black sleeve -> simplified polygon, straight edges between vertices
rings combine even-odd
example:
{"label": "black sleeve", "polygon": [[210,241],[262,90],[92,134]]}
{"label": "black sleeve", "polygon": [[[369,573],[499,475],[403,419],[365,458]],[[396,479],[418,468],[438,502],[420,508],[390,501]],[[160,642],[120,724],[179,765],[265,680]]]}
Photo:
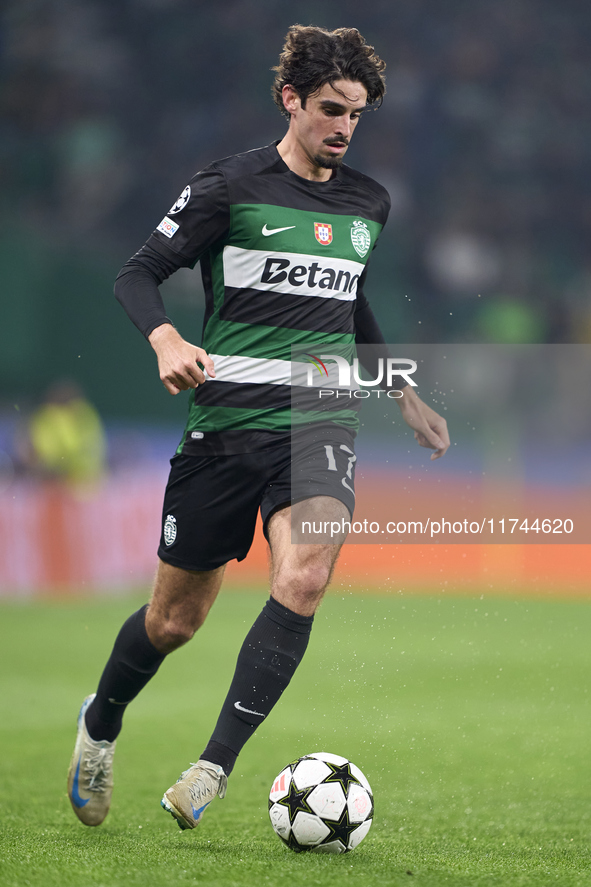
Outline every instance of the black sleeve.
{"label": "black sleeve", "polygon": [[[368,372],[371,378],[377,378],[380,357],[384,360],[392,357],[373,312],[363,292],[362,286],[364,282],[366,272],[365,270],[360,280],[360,290],[357,295],[356,308],[354,316],[355,330],[355,342],[357,346],[361,346],[359,357],[362,365]],[[401,377],[395,388],[399,390],[409,384]],[[384,382],[379,386],[384,390],[388,390],[384,373]]]}
{"label": "black sleeve", "polygon": [[223,174],[217,170],[214,164],[193,177],[162,221],[153,232],[147,243],[156,248],[161,245],[180,256],[184,266],[192,267],[206,250],[228,230],[230,217],[227,182]]}
{"label": "black sleeve", "polygon": [[204,252],[227,231],[229,224],[229,207],[227,195],[227,186],[224,176],[213,166],[195,175],[145,244],[123,267],[115,281],[115,296],[133,322],[146,338],[160,324],[173,322],[167,317],[158,286],[180,267],[193,267]]}
{"label": "black sleeve", "polygon": [[355,341],[357,345],[365,345],[369,344],[386,345],[385,340],[374,314],[365,295],[361,292],[357,297],[354,317],[355,329]]}
{"label": "black sleeve", "polygon": [[114,289],[116,297],[132,321],[147,339],[154,329],[164,323],[173,323],[166,315],[163,302],[158,286],[183,264],[177,255],[168,250],[168,257],[164,252],[165,247],[159,247],[158,251],[146,243],[124,266],[117,277]]}

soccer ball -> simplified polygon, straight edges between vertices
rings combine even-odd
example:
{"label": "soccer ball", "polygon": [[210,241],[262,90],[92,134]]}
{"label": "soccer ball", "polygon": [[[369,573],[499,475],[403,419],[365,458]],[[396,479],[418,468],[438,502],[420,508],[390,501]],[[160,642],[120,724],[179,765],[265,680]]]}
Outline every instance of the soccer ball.
{"label": "soccer ball", "polygon": [[269,813],[273,829],[285,844],[296,852],[306,851],[330,853],[343,853],[354,849],[367,834],[372,823],[374,809],[372,792],[369,783],[359,768],[343,757],[326,753],[314,753],[300,758],[283,769],[274,781],[269,796]]}

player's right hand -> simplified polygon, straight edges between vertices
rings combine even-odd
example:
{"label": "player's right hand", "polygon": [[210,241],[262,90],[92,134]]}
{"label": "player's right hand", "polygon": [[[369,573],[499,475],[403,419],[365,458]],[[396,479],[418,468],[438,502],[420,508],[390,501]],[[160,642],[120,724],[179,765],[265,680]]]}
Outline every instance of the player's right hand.
{"label": "player's right hand", "polygon": [[446,420],[420,399],[411,386],[402,389],[403,397],[397,400],[403,417],[408,426],[414,431],[414,436],[420,446],[436,450],[430,457],[432,461],[439,458],[446,453],[450,445],[449,435]]}
{"label": "player's right hand", "polygon": [[197,363],[201,363],[209,376],[215,377],[215,371],[213,362],[204,349],[193,345],[182,338],[178,332],[171,324],[165,323],[154,329],[148,338],[157,356],[160,378],[167,391],[172,395],[176,395],[181,391],[196,388],[205,381],[205,375]]}

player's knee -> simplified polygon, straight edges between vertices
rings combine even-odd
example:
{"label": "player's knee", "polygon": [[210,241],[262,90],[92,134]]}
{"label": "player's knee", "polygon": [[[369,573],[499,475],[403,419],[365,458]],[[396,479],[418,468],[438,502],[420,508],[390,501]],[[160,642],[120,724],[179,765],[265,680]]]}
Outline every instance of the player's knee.
{"label": "player's knee", "polygon": [[305,567],[302,573],[302,580],[305,591],[312,595],[323,593],[328,583],[330,576],[330,567],[324,563],[311,563]]}
{"label": "player's knee", "polygon": [[330,567],[321,562],[311,561],[305,564],[284,569],[278,577],[278,584],[304,600],[311,601],[322,595],[330,577]]}
{"label": "player's knee", "polygon": [[149,634],[152,642],[156,648],[163,652],[169,653],[177,649],[185,644],[192,639],[197,629],[183,621],[174,618],[164,619],[151,626]]}

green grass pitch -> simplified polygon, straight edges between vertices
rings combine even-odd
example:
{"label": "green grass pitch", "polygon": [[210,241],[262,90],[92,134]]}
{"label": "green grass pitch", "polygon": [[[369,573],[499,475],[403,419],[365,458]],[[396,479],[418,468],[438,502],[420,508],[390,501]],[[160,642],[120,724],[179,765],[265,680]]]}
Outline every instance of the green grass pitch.
{"label": "green grass pitch", "polygon": [[[161,887],[196,884],[216,887],[314,885],[396,885],[478,887],[591,884],[591,714],[589,684],[591,668],[591,608],[587,602],[468,597],[366,596],[334,591],[320,609],[307,656],[283,699],[243,752],[230,779],[227,799],[213,803],[197,831],[182,833],[159,805],[162,794],[205,745],[230,679],[238,647],[264,601],[265,594],[223,592],[204,629],[192,643],[168,659],[156,677],[128,711],[115,760],[115,791],[111,813],[101,828],[87,829],[74,818],[65,791],[66,772],[74,741],[76,713],[83,697],[93,689],[120,623],[140,602],[131,598],[0,605],[0,883],[5,887]],[[334,857],[290,853],[274,835],[267,817],[267,795],[274,776],[292,759],[315,750],[347,755],[364,770],[375,792],[376,818],[367,839],[352,853]]]}

